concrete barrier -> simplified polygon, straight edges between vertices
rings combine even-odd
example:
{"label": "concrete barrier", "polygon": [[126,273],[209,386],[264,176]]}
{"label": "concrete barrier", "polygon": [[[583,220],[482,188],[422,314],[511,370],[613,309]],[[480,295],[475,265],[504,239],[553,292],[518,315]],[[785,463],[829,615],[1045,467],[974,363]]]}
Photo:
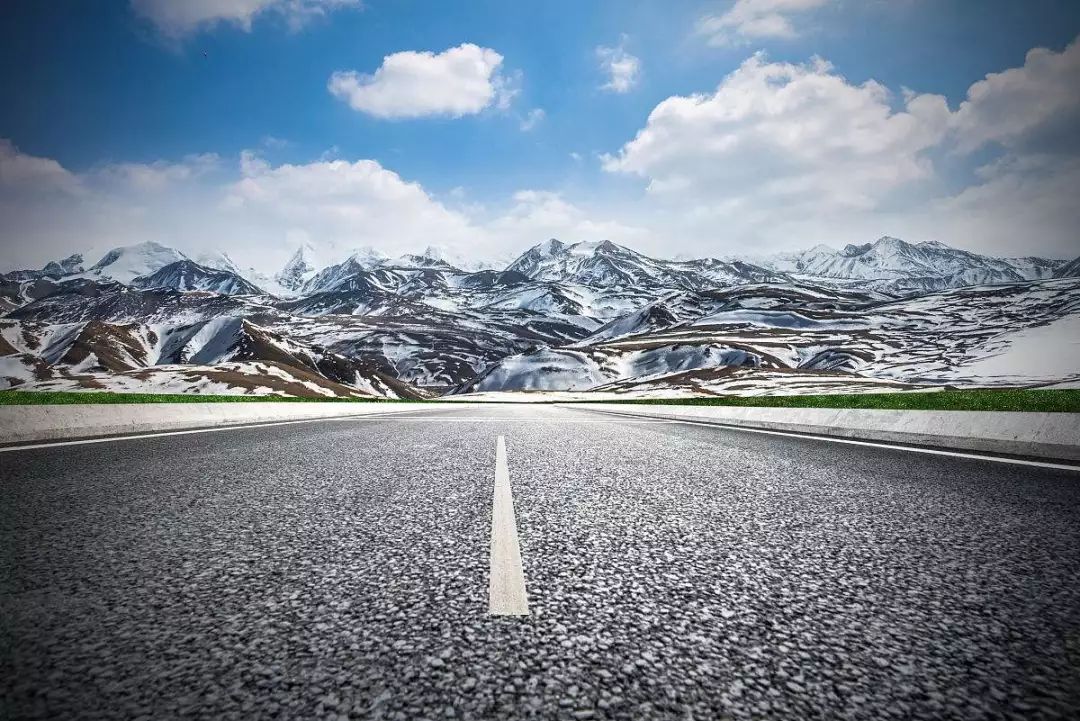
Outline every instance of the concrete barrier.
{"label": "concrete barrier", "polygon": [[160,432],[245,424],[400,413],[432,407],[421,403],[397,403],[238,402],[234,403],[193,403],[105,404],[0,406],[0,444],[78,439],[134,433]]}
{"label": "concrete barrier", "polygon": [[931,411],[730,407],[718,406],[641,405],[621,404],[571,404],[562,406],[583,410],[677,420],[685,420],[763,429],[800,432],[856,439],[1062,460],[1080,461],[1080,414],[959,411]]}

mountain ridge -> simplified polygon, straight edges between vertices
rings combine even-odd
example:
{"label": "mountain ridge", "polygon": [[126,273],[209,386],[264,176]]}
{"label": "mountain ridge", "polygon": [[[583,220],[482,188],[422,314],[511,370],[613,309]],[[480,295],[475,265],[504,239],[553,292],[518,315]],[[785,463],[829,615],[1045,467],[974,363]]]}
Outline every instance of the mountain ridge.
{"label": "mountain ridge", "polygon": [[758,282],[790,276],[827,282],[869,281],[895,292],[914,292],[976,284],[1010,282],[1049,278],[1068,261],[1031,256],[1010,258],[988,256],[952,247],[938,241],[909,242],[886,235],[872,242],[836,249],[820,244],[806,250],[781,252],[765,256],[735,255],[671,260],[651,257],[608,240],[566,243],[554,238],[534,245],[501,268],[489,262],[470,261],[439,246],[429,246],[420,253],[407,253],[393,258],[369,246],[355,249],[338,262],[324,262],[312,243],[301,244],[282,268],[270,276],[253,269],[242,270],[223,250],[204,253],[192,259],[177,250],[153,241],[113,248],[87,271],[82,271],[83,256],[77,253],[62,261],[52,261],[39,271],[25,270],[3,274],[7,280],[59,279],[77,276],[111,279],[126,283],[179,260],[192,260],[205,268],[229,272],[277,297],[293,297],[329,290],[325,283],[311,283],[312,279],[334,268],[337,279],[343,277],[342,266],[350,265],[355,273],[382,268],[425,268],[472,274],[485,270],[518,272],[536,281],[575,282],[596,286],[627,284],[646,278],[674,288],[688,284]]}
{"label": "mountain ridge", "polygon": [[[1070,273],[1075,263],[1036,258],[1002,261],[933,242],[911,243],[887,237],[839,250],[819,246],[777,263],[712,258],[663,260],[608,241],[569,243],[550,238],[511,260],[504,270],[468,270],[468,264],[432,249],[391,258],[370,248],[356,248],[342,261],[319,268],[310,245],[299,248],[276,278],[243,270],[223,251],[191,257],[153,242],[114,249],[87,270],[72,255],[69,274],[53,277],[62,263],[0,277],[0,384],[33,388],[108,387],[130,389],[156,383],[188,393],[211,387],[245,393],[376,394],[410,397],[449,393],[576,389],[647,395],[851,390],[967,384],[1080,383],[1080,368],[1047,366],[1048,358],[1072,356],[1055,334],[1038,342],[1055,350],[1027,357],[1021,352],[1042,328],[1066,328],[1080,312],[1080,280],[1046,277]],[[217,347],[231,348],[242,336],[246,354],[210,352]],[[964,329],[957,343],[939,329]]]}

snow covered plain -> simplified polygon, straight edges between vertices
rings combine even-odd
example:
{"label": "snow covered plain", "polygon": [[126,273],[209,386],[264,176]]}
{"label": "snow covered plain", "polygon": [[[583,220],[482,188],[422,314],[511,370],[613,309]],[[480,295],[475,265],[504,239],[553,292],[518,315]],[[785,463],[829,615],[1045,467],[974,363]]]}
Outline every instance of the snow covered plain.
{"label": "snow covered plain", "polygon": [[554,393],[558,399],[742,394],[842,393],[951,387],[1036,386],[1069,387],[1080,383],[1080,285],[1076,263],[1036,258],[987,258],[936,243],[909,244],[891,237],[838,251],[823,247],[751,262],[741,259],[660,260],[607,241],[567,244],[554,240],[539,244],[499,270],[437,250],[394,258],[363,248],[338,263],[323,266],[313,248],[303,248],[275,275],[242,270],[223,252],[192,259],[155,242],[115,249],[86,271],[78,254],[37,271],[15,271],[0,278],[0,387],[171,392],[410,397],[474,395],[498,399],[515,392]]}

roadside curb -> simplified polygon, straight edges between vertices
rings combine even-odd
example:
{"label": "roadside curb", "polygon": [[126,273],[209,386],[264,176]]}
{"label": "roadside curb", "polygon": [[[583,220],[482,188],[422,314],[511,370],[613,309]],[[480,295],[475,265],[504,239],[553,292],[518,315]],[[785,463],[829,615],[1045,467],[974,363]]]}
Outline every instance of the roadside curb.
{"label": "roadside curb", "polygon": [[0,406],[0,445],[96,438],[132,434],[175,431],[300,420],[314,420],[392,414],[419,410],[428,406],[421,403],[316,403],[245,402],[241,403],[169,403],[134,404],[20,405]]}
{"label": "roadside curb", "polygon": [[558,405],[579,410],[625,415],[811,434],[841,438],[1056,460],[1080,461],[1080,413],[1024,413],[1012,412],[773,408],[709,406],[635,406],[631,404],[567,403]]}

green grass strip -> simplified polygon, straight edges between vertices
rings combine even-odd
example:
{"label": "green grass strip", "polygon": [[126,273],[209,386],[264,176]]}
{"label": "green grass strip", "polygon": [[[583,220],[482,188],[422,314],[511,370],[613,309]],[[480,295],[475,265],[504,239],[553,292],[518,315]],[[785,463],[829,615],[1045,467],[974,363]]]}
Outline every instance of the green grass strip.
{"label": "green grass strip", "polygon": [[262,402],[300,403],[311,402],[366,403],[377,402],[397,402],[391,399],[286,397],[280,396],[175,394],[118,393],[99,391],[71,392],[53,391],[30,392],[9,390],[0,392],[0,405],[61,405],[84,404],[132,404],[155,403],[229,403]]}
{"label": "green grass strip", "polygon": [[[1080,390],[983,389],[925,392],[788,396],[724,396],[682,399],[598,400],[592,402],[656,405],[733,406],[750,407],[912,410],[943,410],[1053,412],[1080,413]],[[228,403],[261,402],[301,403],[310,402],[375,403],[400,402],[388,399],[308,398],[274,396],[120,393],[97,391],[75,392],[29,392],[9,390],[0,392],[0,405],[126,404],[133,403]]]}
{"label": "green grass strip", "polygon": [[616,402],[655,405],[736,406],[745,407],[853,409],[999,411],[1080,413],[1080,390],[983,389],[925,392],[788,396],[727,396],[685,399],[654,399]]}

